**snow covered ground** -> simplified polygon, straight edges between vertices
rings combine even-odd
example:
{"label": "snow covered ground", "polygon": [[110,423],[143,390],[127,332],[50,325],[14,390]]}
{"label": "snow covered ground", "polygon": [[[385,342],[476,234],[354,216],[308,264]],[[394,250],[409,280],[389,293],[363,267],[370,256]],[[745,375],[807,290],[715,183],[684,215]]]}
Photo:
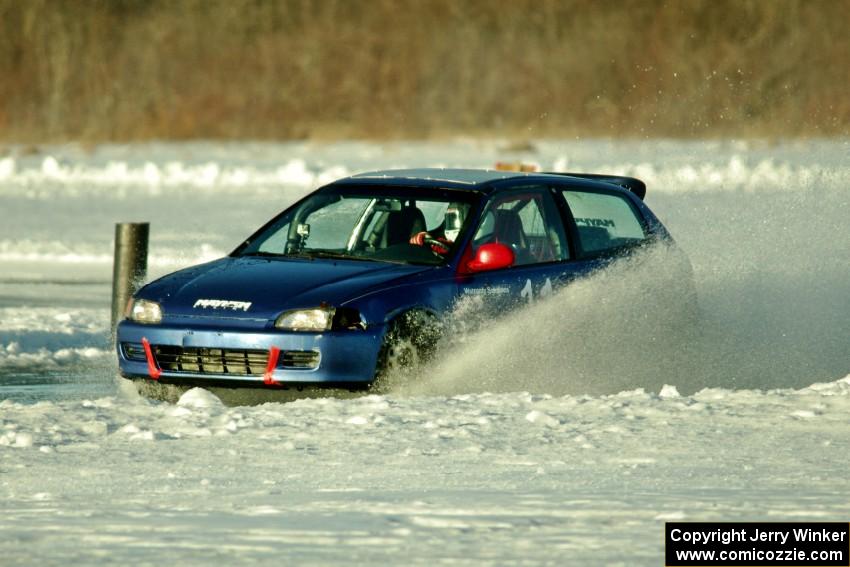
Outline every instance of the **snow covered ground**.
{"label": "snow covered ground", "polygon": [[[850,144],[846,141],[760,142],[630,142],[541,140],[524,147],[499,142],[287,144],[175,144],[0,149],[0,506],[0,564],[327,563],[557,563],[661,564],[664,520],[847,520],[850,510],[846,469],[850,437]],[[513,158],[538,162],[543,168],[634,174],[648,181],[648,201],[693,260],[704,318],[700,332],[681,336],[642,322],[652,304],[653,273],[622,265],[459,341],[417,381],[387,396],[226,407],[207,391],[191,390],[175,405],[145,402],[121,385],[107,343],[113,224],[140,219],[152,222],[151,275],[225,254],[274,213],[326,180],[366,169],[436,165],[482,167]]]}

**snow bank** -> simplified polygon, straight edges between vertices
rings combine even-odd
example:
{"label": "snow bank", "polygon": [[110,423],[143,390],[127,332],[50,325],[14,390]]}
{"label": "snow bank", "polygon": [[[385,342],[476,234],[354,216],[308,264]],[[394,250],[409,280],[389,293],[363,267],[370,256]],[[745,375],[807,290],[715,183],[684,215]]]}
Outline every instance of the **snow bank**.
{"label": "snow bank", "polygon": [[23,189],[29,198],[45,197],[44,188],[58,188],[78,196],[86,196],[95,191],[119,192],[123,198],[131,194],[121,189],[145,190],[149,195],[159,195],[168,190],[181,190],[250,189],[286,186],[311,187],[323,184],[348,174],[343,166],[333,166],[311,170],[303,159],[292,159],[281,165],[264,167],[232,165],[225,165],[213,161],[197,164],[172,160],[157,162],[145,160],[119,161],[89,164],[60,156],[48,155],[35,164],[33,159],[20,159],[10,156],[0,159],[0,184],[12,188]]}
{"label": "snow bank", "polygon": [[102,362],[115,355],[106,346],[108,342],[108,312],[98,308],[0,307],[0,372],[20,371],[36,371],[89,362]]}
{"label": "snow bank", "polygon": [[[226,407],[212,392],[197,387],[186,391],[175,405],[149,402],[133,397],[111,397],[73,402],[42,402],[35,405],[1,401],[3,427],[6,431],[27,432],[31,447],[48,446],[58,451],[143,431],[153,432],[152,440],[175,440],[187,435],[193,437],[243,435],[248,445],[255,439],[267,441],[293,441],[296,448],[310,445],[298,441],[328,436],[328,443],[370,443],[399,448],[418,454],[438,454],[440,450],[482,452],[522,451],[523,440],[534,438],[547,431],[551,442],[588,444],[585,448],[597,448],[610,442],[612,432],[619,443],[634,435],[645,435],[655,427],[666,424],[692,443],[709,429],[727,426],[759,428],[771,423],[816,418],[820,428],[850,429],[845,416],[850,407],[850,375],[837,381],[815,384],[801,389],[737,390],[706,388],[689,396],[677,395],[675,386],[666,385],[657,393],[639,389],[601,396],[555,396],[523,392],[499,394],[487,393],[432,397],[403,397],[366,395],[350,399],[318,398],[253,406]],[[632,448],[631,452],[664,452],[672,447],[648,446]],[[607,451],[609,458],[622,458],[620,451]]]}
{"label": "snow bank", "polygon": [[[56,240],[46,240],[19,239],[15,240],[0,240],[0,263],[41,263],[54,265],[59,264],[84,264],[100,266],[108,265],[110,270],[114,259],[114,252],[108,252],[108,247],[98,243],[78,243]],[[227,252],[208,243],[199,243],[193,253],[179,250],[161,251],[149,259],[149,267],[157,269],[166,269],[175,270],[181,267],[209,261],[225,256]]]}
{"label": "snow bank", "polygon": [[312,188],[361,170],[406,167],[492,167],[499,160],[520,160],[538,165],[544,171],[601,171],[613,174],[635,175],[647,181],[651,191],[788,190],[826,179],[846,184],[850,177],[850,167],[842,159],[847,142],[815,141],[774,145],[755,142],[636,142],[539,140],[529,144],[527,151],[512,150],[509,143],[459,141],[437,144],[402,142],[384,144],[354,143],[321,144],[299,143],[273,144],[162,144],[127,146],[102,146],[88,152],[73,146],[41,148],[36,154],[13,153],[0,159],[0,187],[23,192],[29,198],[44,198],[57,191],[78,196],[106,193],[128,199],[143,193],[155,196],[181,191],[246,191],[264,193],[284,187]]}

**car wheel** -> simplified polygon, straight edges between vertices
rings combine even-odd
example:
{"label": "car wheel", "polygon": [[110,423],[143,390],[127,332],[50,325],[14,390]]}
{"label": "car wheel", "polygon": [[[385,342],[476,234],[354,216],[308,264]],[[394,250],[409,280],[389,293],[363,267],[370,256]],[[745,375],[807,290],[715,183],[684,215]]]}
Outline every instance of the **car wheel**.
{"label": "car wheel", "polygon": [[437,319],[429,313],[419,310],[406,312],[392,321],[389,325],[379,352],[375,376],[371,389],[380,393],[390,391],[393,386],[410,380],[419,368],[431,358],[436,350],[442,333]]}

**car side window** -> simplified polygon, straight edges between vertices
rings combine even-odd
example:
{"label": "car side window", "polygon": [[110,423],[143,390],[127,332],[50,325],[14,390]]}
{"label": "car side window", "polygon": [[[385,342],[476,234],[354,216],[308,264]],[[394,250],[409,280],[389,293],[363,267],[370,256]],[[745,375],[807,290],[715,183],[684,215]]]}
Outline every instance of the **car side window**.
{"label": "car side window", "polygon": [[[306,227],[307,233],[305,240],[308,248],[319,249],[344,249],[351,234],[352,219],[360,218],[369,202],[367,199],[359,198],[346,199],[344,198],[309,213],[300,223]],[[260,252],[275,254],[287,253],[291,237],[291,222],[287,222],[275,228],[273,232],[256,248]]]}
{"label": "car side window", "polygon": [[259,252],[273,254],[281,254],[286,253],[289,235],[290,222],[286,222],[283,224],[276,226],[271,236],[262,241],[257,249]]}
{"label": "car side window", "polygon": [[497,242],[511,246],[516,256],[515,265],[527,265],[568,259],[569,253],[565,233],[555,204],[550,194],[545,190],[534,188],[527,191],[522,190],[494,198],[484,212],[475,235],[473,243],[474,247],[491,242]]}
{"label": "car side window", "polygon": [[585,254],[594,254],[641,242],[646,238],[646,233],[638,212],[626,197],[620,195],[569,189],[562,192],[575,220],[581,250]]}

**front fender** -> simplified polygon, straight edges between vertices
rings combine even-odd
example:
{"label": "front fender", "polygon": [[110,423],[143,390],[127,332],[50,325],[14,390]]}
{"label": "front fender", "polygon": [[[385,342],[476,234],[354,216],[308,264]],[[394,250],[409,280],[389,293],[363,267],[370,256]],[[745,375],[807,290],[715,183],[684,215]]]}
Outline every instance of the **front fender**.
{"label": "front fender", "polygon": [[375,324],[386,325],[403,313],[414,310],[422,311],[441,319],[451,310],[457,293],[457,285],[453,278],[446,278],[441,280],[404,284],[388,288],[372,291],[342,305],[357,309],[368,326]]}

